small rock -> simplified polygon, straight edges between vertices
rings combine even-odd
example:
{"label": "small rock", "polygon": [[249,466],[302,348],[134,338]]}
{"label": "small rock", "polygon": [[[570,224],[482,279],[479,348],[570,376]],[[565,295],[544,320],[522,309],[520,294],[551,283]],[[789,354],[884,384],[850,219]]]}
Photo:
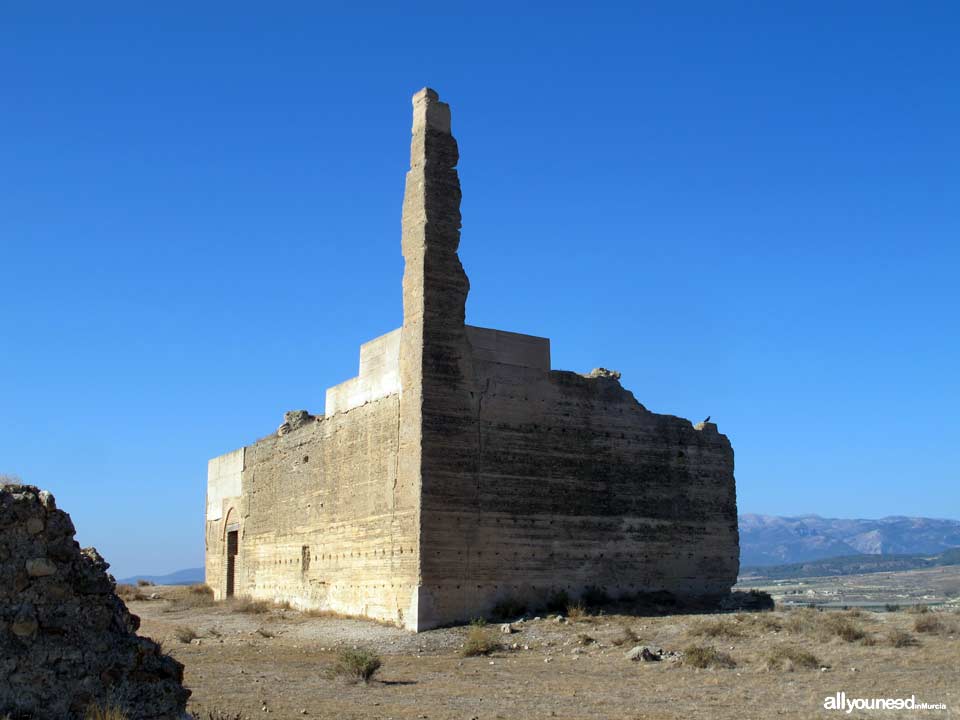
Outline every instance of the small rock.
{"label": "small rock", "polygon": [[566,620],[563,615],[558,615],[554,618],[554,622],[558,624],[562,624],[566,622]]}
{"label": "small rock", "polygon": [[661,660],[663,653],[662,649],[655,649],[645,646],[636,646],[625,653],[625,658],[633,661],[654,662]]}
{"label": "small rock", "polygon": [[27,520],[26,525],[27,532],[32,535],[40,533],[44,528],[44,524],[41,519],[36,517],[32,517]]}
{"label": "small rock", "polygon": [[501,634],[511,634],[516,632],[516,629],[509,623],[505,623],[500,625],[500,630]]}

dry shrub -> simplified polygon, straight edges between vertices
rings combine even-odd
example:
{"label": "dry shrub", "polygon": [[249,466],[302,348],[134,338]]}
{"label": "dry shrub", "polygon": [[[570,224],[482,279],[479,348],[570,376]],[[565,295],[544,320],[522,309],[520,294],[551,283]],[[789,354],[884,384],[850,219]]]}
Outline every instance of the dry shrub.
{"label": "dry shrub", "polygon": [[914,646],[918,645],[916,638],[908,632],[897,628],[892,628],[887,634],[887,641],[892,647],[901,648]]}
{"label": "dry shrub", "polygon": [[143,587],[154,586],[155,584],[154,582],[143,578],[139,578],[141,579],[137,579],[136,584],[139,587]]}
{"label": "dry shrub", "polygon": [[621,633],[611,641],[613,645],[618,646],[618,647],[627,644],[637,644],[640,640],[640,636],[627,625],[623,625],[621,628]]}
{"label": "dry shrub", "polygon": [[124,602],[139,601],[146,600],[146,596],[136,586],[128,584],[121,584],[116,586],[116,593]]}
{"label": "dry shrub", "polygon": [[265,638],[272,638],[276,637],[276,633],[273,631],[261,626],[256,631],[259,635]]}
{"label": "dry shrub", "polygon": [[206,583],[199,583],[188,586],[189,593],[200,596],[208,596],[212,602],[214,593],[212,588],[210,588]]}
{"label": "dry shrub", "polygon": [[922,615],[931,612],[929,606],[925,604],[916,604],[907,608],[907,612],[911,614],[917,614]]}
{"label": "dry shrub", "polygon": [[935,613],[929,612],[921,614],[915,619],[913,627],[916,632],[932,634],[948,634],[957,632],[956,626]]}
{"label": "dry shrub", "polygon": [[596,639],[589,635],[585,633],[578,633],[577,638],[578,644],[584,646],[590,645],[596,643]]}
{"label": "dry shrub", "polygon": [[742,637],[744,633],[742,627],[737,623],[727,619],[713,619],[709,620],[700,620],[693,623],[688,631],[692,635],[711,638],[731,638]]}
{"label": "dry shrub", "polygon": [[263,600],[256,600],[246,596],[232,598],[228,603],[231,610],[235,612],[253,614],[264,614],[269,612],[272,608],[272,604]]}
{"label": "dry shrub", "polygon": [[333,675],[354,683],[362,682],[367,684],[382,665],[380,657],[371,650],[361,648],[351,649],[339,650],[337,662],[332,669]]}
{"label": "dry shrub", "polygon": [[860,626],[851,621],[851,619],[843,615],[838,614],[834,615],[829,615],[823,618],[822,625],[825,633],[838,637],[846,642],[854,642],[865,638],[866,634]]}
{"label": "dry shrub", "polygon": [[567,617],[571,620],[575,621],[585,619],[588,614],[586,606],[581,601],[567,606]]}
{"label": "dry shrub", "polygon": [[467,639],[461,652],[462,657],[471,657],[491,654],[500,648],[500,644],[482,627],[474,626],[469,631]]}
{"label": "dry shrub", "polygon": [[798,634],[809,632],[816,628],[819,624],[822,613],[816,609],[810,608],[791,609],[784,620],[783,627],[792,632]]}
{"label": "dry shrub", "polygon": [[115,706],[102,707],[98,705],[92,705],[87,708],[84,716],[84,720],[127,720],[127,716],[122,710]]}
{"label": "dry shrub", "polygon": [[800,648],[789,646],[780,646],[770,651],[767,657],[767,668],[772,669],[783,669],[789,671],[797,669],[817,669],[822,666],[820,660],[813,654]]}
{"label": "dry shrub", "polygon": [[174,637],[180,642],[186,644],[199,637],[198,633],[192,628],[188,626],[177,626],[174,631]]}
{"label": "dry shrub", "polygon": [[683,652],[683,664],[702,669],[709,668],[732,668],[736,667],[736,662],[731,656],[710,646],[692,645],[686,648]]}
{"label": "dry shrub", "polygon": [[781,619],[769,612],[762,612],[753,616],[753,622],[759,629],[770,632],[778,632],[784,629],[784,625]]}

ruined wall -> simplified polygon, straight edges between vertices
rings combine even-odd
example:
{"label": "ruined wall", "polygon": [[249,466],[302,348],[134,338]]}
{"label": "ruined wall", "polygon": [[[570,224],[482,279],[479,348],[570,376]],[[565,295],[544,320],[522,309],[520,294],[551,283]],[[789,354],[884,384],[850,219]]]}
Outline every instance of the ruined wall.
{"label": "ruined wall", "polygon": [[89,706],[115,707],[136,720],[180,720],[190,693],[182,685],[184,666],[162,653],[158,644],[135,635],[139,621],[116,595],[113,578],[105,572],[109,566],[93,548],[81,550],[74,539],[75,530],[69,515],[57,509],[53,496],[30,485],[0,485],[0,715],[55,720],[82,718]]}
{"label": "ruined wall", "polygon": [[428,627],[427,608],[437,624],[483,615],[499,600],[512,597],[537,606],[558,589],[575,598],[590,586],[602,587],[613,597],[644,591],[666,590],[683,597],[726,593],[737,578],[739,557],[732,447],[711,422],[697,429],[684,419],[647,412],[612,376],[586,377],[572,373],[476,361],[476,386],[481,387],[477,427],[479,438],[478,473],[447,482],[445,495],[423,503],[424,551],[422,563],[421,622]]}
{"label": "ruined wall", "polygon": [[325,418],[315,418],[284,433],[269,436],[243,449],[242,496],[230,500],[221,520],[207,523],[207,578],[219,600],[226,594],[226,529],[237,518],[240,549],[236,561],[235,594],[270,600],[288,600],[298,607],[322,609],[406,624],[415,611],[418,538],[416,532],[418,499],[417,488],[396,478],[399,400],[395,394]]}

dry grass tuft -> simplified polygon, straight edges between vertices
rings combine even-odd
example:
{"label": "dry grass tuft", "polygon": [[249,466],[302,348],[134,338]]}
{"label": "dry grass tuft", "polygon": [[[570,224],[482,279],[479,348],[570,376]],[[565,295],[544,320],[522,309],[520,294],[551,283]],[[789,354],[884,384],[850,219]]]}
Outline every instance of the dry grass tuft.
{"label": "dry grass tuft", "polygon": [[957,632],[957,626],[945,618],[939,613],[928,612],[928,613],[919,614],[914,621],[913,627],[914,631],[929,634],[953,634]]}
{"label": "dry grass tuft", "polygon": [[767,668],[772,669],[783,669],[789,671],[797,669],[817,669],[822,666],[820,660],[813,654],[800,648],[789,646],[780,646],[770,651],[767,657]]}
{"label": "dry grass tuft", "polygon": [[198,633],[192,628],[188,626],[177,626],[174,631],[174,637],[180,642],[186,644],[199,637]]}
{"label": "dry grass tuft", "polygon": [[369,683],[372,678],[382,665],[382,661],[378,655],[371,650],[360,648],[354,649],[343,649],[338,652],[338,660],[332,670],[334,676],[342,678],[353,683],[363,682],[365,684]]}
{"label": "dry grass tuft", "polygon": [[855,642],[863,639],[867,636],[863,629],[852,621],[849,617],[838,614],[826,615],[822,622],[822,627],[827,634],[838,637],[846,642]]}
{"label": "dry grass tuft", "polygon": [[640,642],[640,637],[633,629],[626,625],[622,625],[621,628],[621,633],[611,641],[613,645],[618,646],[629,644],[634,645]]}
{"label": "dry grass tuft", "polygon": [[461,652],[462,657],[473,657],[477,656],[488,655],[500,649],[500,644],[491,636],[489,632],[482,627],[478,626],[470,627],[467,639]]}
{"label": "dry grass tuft", "polygon": [[573,621],[582,620],[588,616],[588,612],[586,607],[581,601],[573,604],[567,605],[566,614],[569,619]]}
{"label": "dry grass tuft", "polygon": [[116,595],[125,602],[138,601],[146,600],[146,596],[144,594],[138,587],[128,584],[121,584],[116,586]]}
{"label": "dry grass tuft", "polygon": [[136,581],[137,587],[144,587],[155,586],[155,582],[145,579],[141,578]]}
{"label": "dry grass tuft", "polygon": [[929,606],[925,604],[917,604],[908,607],[906,611],[911,614],[915,614],[922,615],[931,612]]}
{"label": "dry grass tuft", "polygon": [[711,668],[732,668],[736,667],[736,662],[731,656],[710,646],[692,645],[686,648],[683,652],[683,664],[702,669]]}
{"label": "dry grass tuft", "polygon": [[255,600],[246,596],[232,598],[228,603],[229,608],[234,612],[253,614],[267,614],[273,607],[272,603],[262,600]]}
{"label": "dry grass tuft", "polygon": [[887,641],[892,647],[901,648],[915,646],[919,644],[914,636],[908,632],[905,631],[898,628],[893,628],[887,634]]}
{"label": "dry grass tuft", "polygon": [[741,624],[727,619],[716,619],[702,620],[702,619],[693,623],[689,629],[689,634],[702,637],[715,638],[733,638],[742,637],[744,633]]}

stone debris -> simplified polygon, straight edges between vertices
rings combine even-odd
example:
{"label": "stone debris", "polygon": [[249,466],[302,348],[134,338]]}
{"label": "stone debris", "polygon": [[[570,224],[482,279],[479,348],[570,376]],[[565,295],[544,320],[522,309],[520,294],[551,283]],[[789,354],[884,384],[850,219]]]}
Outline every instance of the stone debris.
{"label": "stone debris", "polygon": [[183,718],[190,691],[183,687],[183,665],[162,653],[159,644],[136,635],[140,622],[115,594],[115,581],[106,571],[109,566],[94,548],[80,550],[70,516],[56,508],[54,496],[31,485],[0,485],[0,716],[29,717],[39,720],[76,720],[83,717],[89,706],[116,707],[131,720],[170,720]]}
{"label": "stone debris", "polygon": [[289,411],[284,414],[284,422],[277,428],[277,434],[282,436],[292,431],[304,426],[321,420],[323,416],[315,416],[304,410],[296,410],[294,411]]}
{"label": "stone debris", "polygon": [[508,635],[517,632],[517,629],[513,627],[510,623],[505,623],[500,625],[500,633]]}
{"label": "stone debris", "polygon": [[603,378],[615,380],[620,380],[621,376],[621,372],[619,371],[607,369],[608,368],[598,367],[600,368],[595,368],[589,373],[584,376],[588,378]]}

